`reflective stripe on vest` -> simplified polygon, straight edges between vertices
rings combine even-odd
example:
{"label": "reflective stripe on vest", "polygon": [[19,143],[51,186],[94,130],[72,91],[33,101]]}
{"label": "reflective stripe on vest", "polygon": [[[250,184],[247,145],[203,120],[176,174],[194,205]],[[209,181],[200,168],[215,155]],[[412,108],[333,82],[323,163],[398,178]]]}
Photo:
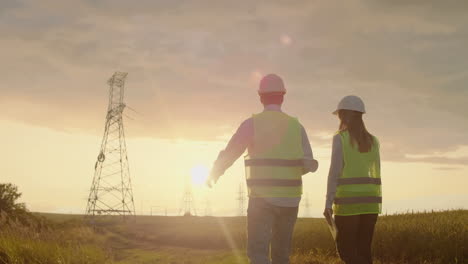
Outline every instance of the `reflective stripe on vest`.
{"label": "reflective stripe on vest", "polygon": [[295,119],[281,112],[271,111],[265,111],[253,116],[254,130],[254,140],[252,146],[249,146],[248,154],[245,158],[245,165],[247,184],[250,197],[300,197],[302,193],[303,157],[302,142],[302,132],[300,123]]}
{"label": "reflective stripe on vest", "polygon": [[302,181],[301,179],[295,180],[272,179],[247,179],[247,184],[250,186],[300,186],[302,185]]}
{"label": "reflective stripe on vest", "polygon": [[379,149],[378,140],[374,138],[374,144],[369,152],[361,153],[355,145],[351,144],[350,136],[347,130],[339,133],[341,137],[344,165],[343,170],[337,182],[337,189],[334,202],[334,214],[339,215],[376,214],[381,213],[382,194],[381,189],[380,166]]}
{"label": "reflective stripe on vest", "polygon": [[337,204],[353,204],[372,203],[381,203],[382,201],[382,197],[368,196],[370,197],[353,197],[339,198],[335,198],[334,203]]}
{"label": "reflective stripe on vest", "polygon": [[357,178],[339,178],[337,183],[338,185],[357,184],[372,184],[381,185],[381,180],[382,179],[378,178],[361,177]]}
{"label": "reflective stripe on vest", "polygon": [[268,166],[289,167],[302,167],[303,165],[303,161],[302,159],[296,160],[274,159],[248,159],[250,160],[245,160],[245,166]]}

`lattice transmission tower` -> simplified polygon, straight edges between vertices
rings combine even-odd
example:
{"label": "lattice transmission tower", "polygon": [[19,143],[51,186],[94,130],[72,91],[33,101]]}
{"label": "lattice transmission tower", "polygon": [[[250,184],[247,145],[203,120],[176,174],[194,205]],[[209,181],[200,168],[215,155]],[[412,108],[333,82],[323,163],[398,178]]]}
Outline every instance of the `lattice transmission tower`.
{"label": "lattice transmission tower", "polygon": [[243,181],[239,183],[239,188],[237,197],[238,203],[238,215],[240,216],[244,216],[245,214],[245,203],[246,199],[245,194]]}
{"label": "lattice transmission tower", "polygon": [[105,126],[105,130],[101,145],[101,149],[95,164],[95,172],[87,204],[86,215],[90,216],[101,215],[120,215],[124,216],[131,215],[135,215],[135,210],[129,166],[127,154],[122,115],[126,106],[123,101],[124,97],[124,86],[127,73],[121,72],[115,72],[108,82],[110,87],[109,94],[109,103],[107,111]]}
{"label": "lattice transmission tower", "polygon": [[208,197],[207,199],[206,197],[205,204],[205,214],[203,215],[208,216],[212,216],[212,209],[211,202]]}
{"label": "lattice transmission tower", "polygon": [[196,210],[194,198],[191,186],[188,183],[185,189],[182,201],[182,205],[180,209],[179,213],[179,215],[182,211],[184,216],[195,216],[196,214]]}
{"label": "lattice transmission tower", "polygon": [[303,217],[310,217],[311,215],[311,214],[310,210],[311,206],[308,193],[306,193],[306,195],[305,200],[303,205],[305,209],[304,214],[303,212]]}

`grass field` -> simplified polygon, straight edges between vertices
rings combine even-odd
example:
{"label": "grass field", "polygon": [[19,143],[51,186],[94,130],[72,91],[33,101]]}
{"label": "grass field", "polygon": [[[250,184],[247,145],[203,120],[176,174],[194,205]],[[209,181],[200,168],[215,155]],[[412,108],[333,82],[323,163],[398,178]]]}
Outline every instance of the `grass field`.
{"label": "grass field", "polygon": [[[245,255],[246,239],[245,227],[246,219],[242,217],[217,218],[213,217],[178,217],[140,216],[122,223],[120,218],[101,218],[93,228],[86,224],[80,216],[42,214],[47,220],[41,225],[9,224],[7,228],[4,223],[0,233],[0,263],[58,263],[62,264],[87,263],[146,264],[154,263],[167,264],[227,264],[248,263]],[[401,264],[405,263],[432,264],[468,263],[468,210],[463,210],[452,211],[394,215],[380,217],[376,229],[374,244],[374,253],[377,263]],[[334,244],[323,219],[299,219],[296,226],[293,244],[292,264],[328,264],[339,263],[334,248]]]}

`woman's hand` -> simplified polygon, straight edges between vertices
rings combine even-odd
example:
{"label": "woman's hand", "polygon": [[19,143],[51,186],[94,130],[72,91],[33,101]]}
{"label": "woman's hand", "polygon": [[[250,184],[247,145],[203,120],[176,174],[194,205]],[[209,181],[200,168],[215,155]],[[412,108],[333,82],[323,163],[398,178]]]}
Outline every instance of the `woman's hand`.
{"label": "woman's hand", "polygon": [[332,208],[325,208],[323,214],[329,225],[333,225],[332,224],[333,211]]}

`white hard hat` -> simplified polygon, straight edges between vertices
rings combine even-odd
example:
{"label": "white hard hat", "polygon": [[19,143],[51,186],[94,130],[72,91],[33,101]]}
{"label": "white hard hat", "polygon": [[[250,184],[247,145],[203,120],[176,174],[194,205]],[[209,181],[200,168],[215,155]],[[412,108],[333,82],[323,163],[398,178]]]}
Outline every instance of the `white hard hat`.
{"label": "white hard hat", "polygon": [[260,82],[258,93],[261,94],[274,93],[278,93],[282,94],[286,93],[286,89],[285,89],[283,80],[278,75],[274,74],[269,74],[265,76],[264,76]]}
{"label": "white hard hat", "polygon": [[336,110],[332,114],[337,114],[339,110],[351,110],[363,113],[365,113],[365,106],[363,101],[360,97],[352,95],[351,95],[344,97],[339,103]]}

